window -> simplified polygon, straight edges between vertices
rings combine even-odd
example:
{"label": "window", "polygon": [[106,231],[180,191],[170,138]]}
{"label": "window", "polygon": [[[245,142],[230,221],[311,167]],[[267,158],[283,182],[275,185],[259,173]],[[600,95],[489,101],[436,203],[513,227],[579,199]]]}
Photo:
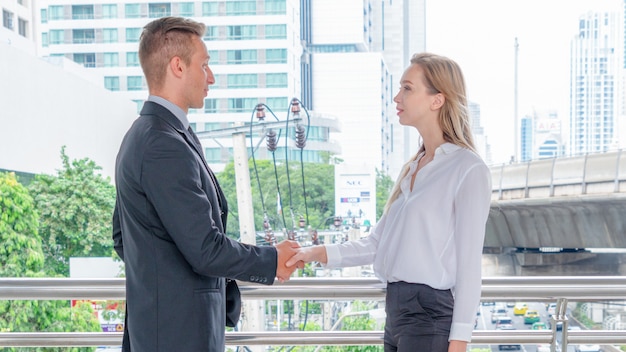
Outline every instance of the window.
{"label": "window", "polygon": [[217,113],[219,110],[219,100],[217,99],[205,99],[204,110],[205,113]]}
{"label": "window", "polygon": [[63,44],[64,42],[64,30],[50,30],[50,44]]}
{"label": "window", "polygon": [[266,76],[266,87],[269,88],[285,88],[288,86],[287,77],[287,73],[267,73]]}
{"label": "window", "polygon": [[286,39],[287,35],[286,25],[282,24],[274,24],[270,25],[265,25],[265,38],[268,39]]}
{"label": "window", "polygon": [[48,39],[48,34],[47,32],[43,32],[42,35],[42,46],[44,47],[48,47],[49,44]]}
{"label": "window", "polygon": [[171,14],[171,8],[170,3],[150,3],[149,6],[149,17],[152,18],[159,18],[172,15]]}
{"label": "window", "polygon": [[14,14],[13,13],[3,9],[3,26],[8,29],[13,30],[13,18]]}
{"label": "window", "polygon": [[216,130],[221,128],[221,123],[211,122],[209,123],[205,123],[204,126],[204,131],[211,131]]}
{"label": "window", "polygon": [[134,42],[138,42],[140,37],[141,32],[141,28],[126,28],[126,42],[129,43]]}
{"label": "window", "polygon": [[137,113],[139,114],[144,104],[144,100],[132,100],[136,105]]}
{"label": "window", "polygon": [[210,64],[220,64],[219,50],[208,50],[208,52],[210,60]]}
{"label": "window", "polygon": [[228,74],[228,88],[257,88],[258,84],[257,83],[257,74]]}
{"label": "window", "polygon": [[95,67],[95,53],[74,53],[73,56],[73,61],[86,67],[90,68]]}
{"label": "window", "polygon": [[41,23],[44,24],[48,22],[48,20],[47,9],[43,8],[45,9],[41,9],[40,13],[41,15]]}
{"label": "window", "polygon": [[119,77],[115,76],[105,76],[104,78],[105,88],[111,91],[118,91],[120,90],[120,86]]}
{"label": "window", "polygon": [[253,110],[256,106],[257,102],[257,98],[228,98],[228,112],[249,112]]}
{"label": "window", "polygon": [[103,31],[103,42],[106,43],[117,43],[118,41],[118,32],[117,28],[104,28]]}
{"label": "window", "polygon": [[143,90],[143,77],[141,76],[128,76],[127,79],[127,89],[128,91],[132,91]]}
{"label": "window", "polygon": [[72,5],[72,20],[93,19],[94,17],[94,12],[93,5]]}
{"label": "window", "polygon": [[56,5],[58,6],[50,6],[49,9],[49,15],[48,19],[51,20],[60,20],[64,19],[64,8],[65,7],[61,6]]}
{"label": "window", "polygon": [[195,16],[194,6],[194,2],[181,2],[183,3],[179,3],[179,15],[183,17],[191,17]]}
{"label": "window", "polygon": [[27,26],[28,22],[25,20],[21,18],[18,18],[18,34],[24,37],[27,37]]}
{"label": "window", "polygon": [[126,66],[131,67],[135,67],[140,65],[138,56],[138,52],[127,52],[126,55]]}
{"label": "window", "polygon": [[251,49],[247,50],[227,50],[227,64],[257,64],[257,50]]}
{"label": "window", "polygon": [[282,15],[286,14],[286,0],[265,0],[265,14],[274,15]]}
{"label": "window", "polygon": [[256,15],[256,0],[242,0],[238,1],[230,1],[226,2],[226,14],[234,16],[247,15]]}
{"label": "window", "polygon": [[270,107],[272,110],[276,110],[285,109],[289,106],[289,102],[287,97],[270,97],[266,98],[266,105]]}
{"label": "window", "polygon": [[73,31],[72,29],[73,40],[73,44],[84,44],[93,43],[95,42],[95,38],[94,29],[74,29]]}
{"label": "window", "polygon": [[221,148],[217,147],[213,147],[215,148],[205,148],[205,158],[208,163],[216,163],[221,162]]}
{"label": "window", "polygon": [[210,26],[206,28],[206,32],[204,36],[204,40],[208,41],[217,40],[219,39],[219,27],[214,26]]}
{"label": "window", "polygon": [[285,49],[266,49],[265,55],[266,57],[266,63],[287,63],[287,50]]}
{"label": "window", "polygon": [[219,14],[219,3],[215,2],[203,2],[202,5],[202,15],[205,16],[218,16]]}
{"label": "window", "polygon": [[103,53],[104,62],[104,66],[107,67],[118,67],[119,65],[119,54],[116,52],[112,53]]}
{"label": "window", "polygon": [[240,26],[228,26],[228,39],[235,40],[256,39],[256,25],[242,25]]}
{"label": "window", "polygon": [[109,19],[113,18],[117,18],[117,4],[103,4],[102,7],[102,18]]}
{"label": "window", "polygon": [[141,11],[140,4],[125,4],[125,18],[140,18],[141,16]]}

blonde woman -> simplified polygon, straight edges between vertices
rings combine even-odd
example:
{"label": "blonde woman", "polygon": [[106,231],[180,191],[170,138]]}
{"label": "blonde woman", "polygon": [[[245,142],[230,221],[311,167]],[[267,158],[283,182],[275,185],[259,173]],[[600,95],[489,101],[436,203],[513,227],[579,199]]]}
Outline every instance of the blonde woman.
{"label": "blonde woman", "polygon": [[458,64],[448,58],[428,53],[420,53],[413,56],[401,79],[399,92],[394,98],[400,124],[417,128],[423,142],[418,152],[405,165],[393,189],[382,217],[369,236],[360,240],[331,245],[324,245],[301,248],[286,264],[291,267],[301,261],[306,262],[317,261],[328,267],[341,267],[373,264],[377,277],[387,283],[384,351],[465,352],[471,337],[481,292],[481,260],[486,222],[490,208],[491,182],[489,169],[475,151],[470,127],[464,78]]}

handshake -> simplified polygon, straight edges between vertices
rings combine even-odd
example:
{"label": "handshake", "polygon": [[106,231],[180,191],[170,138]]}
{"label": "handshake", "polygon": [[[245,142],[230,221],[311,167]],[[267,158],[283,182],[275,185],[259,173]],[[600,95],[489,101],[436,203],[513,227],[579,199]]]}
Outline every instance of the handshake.
{"label": "handshake", "polygon": [[275,246],[277,253],[278,260],[277,267],[276,276],[280,283],[288,281],[293,272],[298,268],[302,269],[305,263],[316,261],[325,264],[327,261],[327,256],[325,247],[323,245],[319,245],[307,247],[301,247],[296,241],[288,240],[283,240]]}

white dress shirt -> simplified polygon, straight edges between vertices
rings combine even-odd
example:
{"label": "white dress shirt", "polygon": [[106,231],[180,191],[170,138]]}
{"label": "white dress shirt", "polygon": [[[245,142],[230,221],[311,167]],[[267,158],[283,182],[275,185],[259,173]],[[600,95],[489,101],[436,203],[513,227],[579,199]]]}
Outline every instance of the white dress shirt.
{"label": "white dress shirt", "polygon": [[410,164],[410,172],[401,181],[401,193],[367,238],[333,245],[326,245],[327,255],[327,267],[341,267],[371,264],[377,277],[384,282],[394,282],[401,281],[425,284],[436,289],[451,289],[455,297],[450,340],[470,341],[481,293],[481,262],[486,223],[491,203],[491,176],[488,168],[479,156],[469,150],[450,143],[445,143],[436,149],[434,159],[418,171],[411,191],[411,178],[422,155]]}

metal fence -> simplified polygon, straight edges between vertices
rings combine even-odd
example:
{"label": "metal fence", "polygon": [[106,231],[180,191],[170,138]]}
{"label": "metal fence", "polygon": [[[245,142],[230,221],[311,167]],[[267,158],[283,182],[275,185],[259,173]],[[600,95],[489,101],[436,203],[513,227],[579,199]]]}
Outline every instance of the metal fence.
{"label": "metal fence", "polygon": [[[552,330],[475,330],[472,337],[472,344],[518,343],[523,344],[551,344],[554,352],[557,334],[556,327],[558,322],[562,324],[562,347],[564,351],[568,344],[626,344],[626,330],[583,330],[567,331],[568,318],[564,311],[568,301],[583,302],[612,301],[626,301],[626,277],[586,276],[582,277],[491,277],[483,279],[482,300],[514,301],[519,300],[546,302],[557,302],[557,311],[552,317]],[[258,300],[279,299],[349,300],[360,299],[384,300],[385,290],[384,284],[375,279],[367,278],[294,278],[285,283],[268,286],[240,282],[242,298]],[[125,279],[19,278],[0,278],[0,300],[48,300],[81,299],[120,300],[125,298]],[[237,331],[226,333],[226,343],[231,346],[250,345],[294,346],[299,345],[382,345],[383,331]],[[90,333],[79,333],[75,332],[59,333],[31,332],[27,333],[0,332],[0,347],[23,346],[42,347],[71,346],[120,346],[122,337],[121,333],[98,332]]]}

